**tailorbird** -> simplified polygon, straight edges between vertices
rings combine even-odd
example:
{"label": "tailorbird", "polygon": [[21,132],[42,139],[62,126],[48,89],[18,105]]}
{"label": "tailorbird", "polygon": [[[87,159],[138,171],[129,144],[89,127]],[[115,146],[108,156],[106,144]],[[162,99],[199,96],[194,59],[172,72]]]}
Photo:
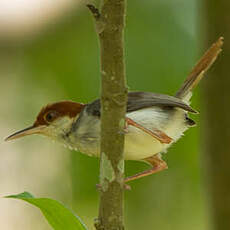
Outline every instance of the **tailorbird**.
{"label": "tailorbird", "polygon": [[[124,129],[125,136],[124,155],[125,160],[132,160],[143,161],[151,165],[151,169],[142,172],[125,178],[125,182],[155,173],[167,168],[166,162],[162,160],[161,153],[166,152],[170,145],[179,139],[188,128],[195,125],[194,121],[188,117],[188,113],[197,113],[194,109],[190,107],[190,99],[192,95],[192,91],[202,78],[207,69],[211,66],[220,52],[223,44],[223,39],[221,36],[209,49],[203,56],[195,66],[175,95],[171,96],[149,92],[129,92],[127,105],[126,122]],[[85,104],[69,101],[62,101],[50,104],[42,108],[37,117],[33,125],[15,133],[6,138],[6,141],[33,134],[42,134],[62,143],[66,146],[72,149],[77,150],[88,155],[100,157],[100,100],[98,99],[91,103]]]}

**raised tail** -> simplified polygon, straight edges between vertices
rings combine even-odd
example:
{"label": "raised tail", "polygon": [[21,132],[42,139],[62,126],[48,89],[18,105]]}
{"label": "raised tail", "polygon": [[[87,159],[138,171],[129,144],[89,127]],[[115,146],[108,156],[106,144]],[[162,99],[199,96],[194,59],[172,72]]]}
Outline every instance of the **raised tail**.
{"label": "raised tail", "polygon": [[205,73],[214,62],[221,51],[222,50],[221,48],[223,44],[223,37],[220,37],[206,52],[198,62],[192,70],[191,72],[186,79],[181,87],[177,92],[175,96],[178,98],[182,99],[184,101],[189,102],[190,99],[192,95],[192,91],[200,81],[203,77]]}

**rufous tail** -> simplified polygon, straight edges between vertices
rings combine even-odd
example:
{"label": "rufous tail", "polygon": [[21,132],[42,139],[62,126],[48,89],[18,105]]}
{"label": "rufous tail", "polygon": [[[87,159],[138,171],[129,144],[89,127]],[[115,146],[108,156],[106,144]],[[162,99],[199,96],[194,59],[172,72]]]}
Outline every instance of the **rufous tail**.
{"label": "rufous tail", "polygon": [[192,70],[191,72],[186,79],[181,87],[177,92],[175,96],[187,102],[188,102],[192,95],[192,91],[200,81],[203,77],[205,73],[215,61],[218,56],[218,55],[222,50],[221,48],[223,44],[223,37],[220,37],[206,52],[201,58]]}

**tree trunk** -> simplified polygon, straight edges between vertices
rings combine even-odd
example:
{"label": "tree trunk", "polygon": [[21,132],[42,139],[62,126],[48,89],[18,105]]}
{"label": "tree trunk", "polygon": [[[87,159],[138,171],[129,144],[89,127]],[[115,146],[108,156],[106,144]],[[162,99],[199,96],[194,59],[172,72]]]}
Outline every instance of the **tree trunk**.
{"label": "tree trunk", "polygon": [[215,40],[220,36],[224,36],[225,42],[222,55],[217,61],[214,67],[210,72],[208,77],[203,83],[203,103],[204,111],[202,111],[203,117],[203,141],[202,139],[204,154],[204,165],[208,188],[206,191],[208,195],[209,207],[211,211],[212,229],[217,230],[230,230],[230,164],[230,121],[229,117],[230,111],[230,82],[229,71],[230,49],[230,28],[229,24],[230,20],[230,1],[222,0],[204,0],[203,10],[205,13],[205,44],[210,43]]}
{"label": "tree trunk", "polygon": [[124,132],[127,97],[127,92],[125,74],[124,51],[124,32],[125,10],[125,0],[104,0],[102,3],[101,12],[92,5],[87,5],[95,17],[96,25],[96,30],[99,36],[101,56],[101,102],[102,106],[101,113],[101,150],[100,173],[100,199],[99,216],[98,221],[95,225],[98,230],[124,230],[123,215],[123,193],[124,183],[123,179],[124,173],[124,160],[123,156],[124,144]]}

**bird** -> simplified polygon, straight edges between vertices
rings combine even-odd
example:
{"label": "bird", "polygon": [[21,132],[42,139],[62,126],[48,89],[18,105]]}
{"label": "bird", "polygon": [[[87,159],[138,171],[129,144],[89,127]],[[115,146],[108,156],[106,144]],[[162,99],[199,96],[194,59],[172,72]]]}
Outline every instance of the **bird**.
{"label": "bird", "polygon": [[[124,137],[125,135],[124,154],[124,159],[129,160],[142,161],[150,165],[150,169],[125,178],[123,182],[128,182],[142,177],[156,173],[168,168],[166,163],[162,158],[162,153],[166,152],[170,146],[183,136],[184,132],[189,128],[195,126],[195,122],[189,117],[189,113],[196,113],[198,112],[189,105],[193,90],[204,76],[204,74],[214,62],[222,49],[223,41],[223,37],[220,37],[206,52],[197,63],[174,96],[167,95],[148,92],[128,92],[127,109],[125,118]],[[42,108],[37,116],[35,121],[32,126],[14,133],[5,139],[7,141],[34,134],[41,134],[61,143],[70,148],[91,156],[100,157],[100,107],[100,98],[90,103],[86,104],[70,101],[61,101],[49,104]]]}

